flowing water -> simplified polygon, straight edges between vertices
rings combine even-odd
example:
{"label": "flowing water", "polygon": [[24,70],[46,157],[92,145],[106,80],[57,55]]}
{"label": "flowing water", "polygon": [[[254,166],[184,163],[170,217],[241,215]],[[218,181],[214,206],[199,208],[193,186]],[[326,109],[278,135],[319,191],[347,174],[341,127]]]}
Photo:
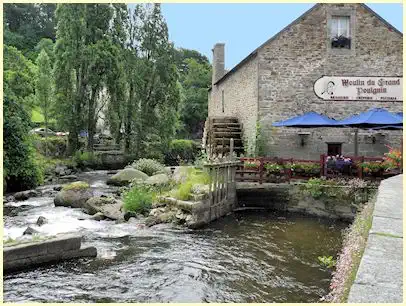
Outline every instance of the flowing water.
{"label": "flowing water", "polygon": [[[36,302],[317,302],[328,290],[331,272],[319,265],[317,256],[336,255],[341,247],[341,231],[347,224],[290,215],[273,214],[263,211],[235,213],[219,220],[200,230],[190,230],[169,225],[158,225],[151,228],[142,227],[140,221],[118,224],[111,221],[92,221],[78,209],[54,207],[52,198],[33,198],[26,201],[6,204],[4,211],[4,236],[14,238],[20,236],[28,225],[40,231],[42,235],[52,235],[68,232],[75,232],[83,235],[83,246],[96,246],[98,253],[97,258],[75,260],[11,274],[4,276],[4,302]],[[88,181],[99,194],[110,190],[105,184],[106,172],[98,171],[84,174],[80,178]],[[40,227],[32,226],[40,215],[46,217],[50,222]]]}

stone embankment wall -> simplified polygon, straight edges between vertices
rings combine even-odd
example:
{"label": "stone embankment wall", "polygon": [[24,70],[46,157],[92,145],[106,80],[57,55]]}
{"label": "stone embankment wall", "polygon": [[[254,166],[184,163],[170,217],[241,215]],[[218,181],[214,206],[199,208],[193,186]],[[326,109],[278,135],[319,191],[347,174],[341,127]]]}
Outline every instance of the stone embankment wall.
{"label": "stone embankment wall", "polygon": [[[313,216],[330,218],[347,220],[349,221],[353,219],[357,211],[357,206],[356,201],[334,198],[324,198],[316,199],[309,195],[304,194],[301,190],[301,184],[264,184],[260,185],[255,183],[237,183],[237,190],[238,207],[252,208],[255,207],[278,211],[295,212]],[[361,196],[367,197],[367,194],[360,193]]]}
{"label": "stone embankment wall", "polygon": [[401,303],[403,295],[403,204],[403,175],[400,175],[384,180],[379,187],[373,215],[372,225],[370,230],[366,247],[358,269],[355,281],[350,290],[348,301],[350,303]]}

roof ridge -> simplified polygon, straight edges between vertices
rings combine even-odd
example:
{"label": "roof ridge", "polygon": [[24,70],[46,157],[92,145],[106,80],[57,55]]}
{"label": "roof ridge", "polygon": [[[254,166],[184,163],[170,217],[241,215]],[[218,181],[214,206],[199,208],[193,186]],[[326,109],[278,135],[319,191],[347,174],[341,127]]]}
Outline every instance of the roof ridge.
{"label": "roof ridge", "polygon": [[[308,14],[320,6],[324,4],[331,4],[329,3],[317,3],[302,14],[270,38],[267,40],[253,51],[236,65],[213,84],[216,85],[221,82],[230,75],[234,72],[252,57],[256,56],[258,50],[278,37],[282,33],[293,25],[295,24]],[[395,30],[395,32],[403,36],[403,33],[398,30],[397,28],[392,25],[364,3],[354,3],[360,5],[365,8],[371,13],[384,23],[387,27]],[[210,90],[212,86],[210,86],[209,89]],[[335,3],[330,3],[333,4]]]}

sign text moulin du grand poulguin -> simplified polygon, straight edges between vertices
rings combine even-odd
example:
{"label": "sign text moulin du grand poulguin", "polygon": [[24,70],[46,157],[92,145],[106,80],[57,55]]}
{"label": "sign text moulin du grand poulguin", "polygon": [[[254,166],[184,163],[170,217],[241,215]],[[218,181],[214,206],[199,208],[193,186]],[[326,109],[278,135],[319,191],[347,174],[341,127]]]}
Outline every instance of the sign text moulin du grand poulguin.
{"label": "sign text moulin du grand poulguin", "polygon": [[344,100],[353,101],[403,101],[402,91],[403,77],[356,77],[334,76],[323,76],[314,83],[314,93],[320,98],[324,100],[335,100],[340,101]]}

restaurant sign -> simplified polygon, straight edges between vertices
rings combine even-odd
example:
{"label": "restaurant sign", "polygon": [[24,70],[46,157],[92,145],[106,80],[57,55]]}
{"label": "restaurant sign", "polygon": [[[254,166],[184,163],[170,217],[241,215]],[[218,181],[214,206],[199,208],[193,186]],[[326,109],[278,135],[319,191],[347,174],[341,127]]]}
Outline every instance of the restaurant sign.
{"label": "restaurant sign", "polygon": [[403,79],[402,77],[355,77],[333,76],[323,76],[314,83],[314,91],[317,96],[323,100],[352,101],[403,101],[402,91]]}

